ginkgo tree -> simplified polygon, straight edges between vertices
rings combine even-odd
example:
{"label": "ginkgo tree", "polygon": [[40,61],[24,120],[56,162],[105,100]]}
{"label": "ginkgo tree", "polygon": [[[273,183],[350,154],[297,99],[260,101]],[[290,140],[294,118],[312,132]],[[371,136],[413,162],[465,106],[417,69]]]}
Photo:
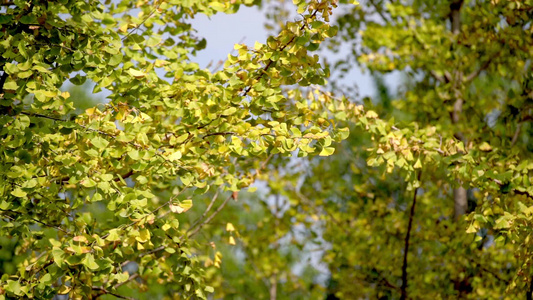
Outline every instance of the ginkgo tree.
{"label": "ginkgo tree", "polygon": [[[336,20],[338,27],[330,24],[337,0],[293,1],[296,18],[284,23],[274,17],[279,30],[265,41],[251,45],[237,44],[220,70],[201,69],[191,58],[209,42],[197,36],[190,23],[196,14],[235,13],[241,5],[261,5],[260,1],[83,1],[71,0],[37,1],[1,1],[0,20],[0,234],[12,260],[2,260],[1,298],[51,298],[62,294],[74,299],[99,298],[206,298],[215,291],[215,296],[331,298],[445,298],[456,297],[485,298],[518,297],[531,288],[531,240],[530,129],[531,75],[531,1],[365,1]],[[396,102],[371,109],[339,95],[352,95],[338,88],[328,92],[331,69],[337,74],[347,72],[354,61],[375,72],[405,71],[410,80]],[[330,271],[329,283],[322,285],[293,271],[295,265],[317,248]],[[106,102],[79,113],[64,83],[79,84],[94,82],[93,94],[106,90]],[[330,67],[316,53],[322,43],[334,37],[331,46],[353,41],[352,56]],[[230,256],[230,264],[247,266],[235,273],[222,269],[227,244],[241,251],[245,259]],[[246,196],[241,192],[259,179],[267,183],[258,196]]]}
{"label": "ginkgo tree", "polygon": [[[202,69],[190,59],[207,44],[197,36],[189,21],[197,14],[234,13],[243,5],[253,5],[255,1],[74,1],[2,1],[0,17],[0,125],[0,186],[1,236],[10,238],[16,260],[14,270],[4,272],[0,281],[0,297],[50,298],[60,294],[75,299],[85,299],[108,295],[128,299],[122,291],[133,288],[154,295],[165,293],[177,298],[195,297],[204,298],[214,290],[206,281],[205,265],[220,265],[221,254],[206,252],[204,245],[196,243],[193,238],[226,204],[268,169],[271,157],[298,155],[329,155],[333,153],[332,143],[348,137],[348,129],[339,127],[329,119],[351,104],[328,96],[310,97],[298,90],[286,92],[283,86],[323,84],[329,72],[313,52],[324,39],[334,36],[336,29],[327,22],[336,1],[297,1],[297,9],[303,18],[286,24],[279,33],[254,46],[236,45],[236,55],[230,55],[219,72]],[[70,94],[60,88],[67,82],[78,85],[87,81],[95,83],[93,93],[107,90],[106,102],[77,115]],[[193,222],[188,223],[187,214],[197,203],[206,203],[205,211]]]}

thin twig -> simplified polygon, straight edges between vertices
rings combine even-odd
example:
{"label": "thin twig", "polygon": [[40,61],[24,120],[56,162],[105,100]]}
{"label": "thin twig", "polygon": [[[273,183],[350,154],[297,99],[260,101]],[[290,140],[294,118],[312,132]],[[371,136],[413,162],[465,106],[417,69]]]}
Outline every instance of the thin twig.
{"label": "thin twig", "polygon": [[383,274],[376,269],[372,270],[377,273],[379,277],[381,282],[383,282],[385,286],[390,288],[393,289],[398,290],[399,288],[388,280]]}
{"label": "thin twig", "polygon": [[531,278],[531,281],[529,283],[529,288],[526,294],[526,300],[533,300],[533,278]]}
{"label": "thin twig", "polygon": [[[66,234],[70,234],[69,232],[62,228],[61,227],[49,224],[34,218],[31,218],[29,219],[33,221],[41,224],[44,226],[56,229],[65,233]],[[18,215],[22,215],[23,213],[11,210],[8,210],[0,209],[1,211],[14,213]],[[9,218],[11,219],[15,219],[5,214],[0,214],[1,215]]]}
{"label": "thin twig", "polygon": [[[409,242],[410,238],[415,211],[418,188],[417,187],[414,191],[413,199],[410,211],[408,226],[406,235],[405,239],[404,250],[403,262],[402,267],[402,284],[400,289],[401,293],[401,300],[407,299],[408,275],[407,271],[408,261]],[[418,178],[418,182],[420,182],[421,176],[422,171],[419,171]]]}
{"label": "thin twig", "polygon": [[140,274],[136,273],[132,275],[125,281],[120,283],[115,284],[113,287],[113,289],[117,289],[119,287],[128,283],[132,281],[138,277],[140,276],[138,275]]}
{"label": "thin twig", "polygon": [[191,226],[187,231],[186,233],[190,231],[192,229],[199,223],[204,219],[213,206],[215,202],[218,197],[220,191],[218,188],[215,194],[212,199],[208,205],[206,209],[203,213]]}
{"label": "thin twig", "polygon": [[165,249],[167,247],[164,245],[162,245],[147,252],[139,254],[139,257],[143,257],[148,255],[156,253]]}
{"label": "thin twig", "polygon": [[471,258],[469,260],[470,262],[475,264],[476,265],[484,271],[490,274],[496,278],[497,279],[503,282],[507,285],[508,285],[512,282],[511,281],[501,277],[498,273],[491,270],[487,268],[481,263],[478,262]]}
{"label": "thin twig", "polygon": [[516,143],[518,141],[518,137],[519,137],[521,131],[521,127],[522,123],[519,123],[517,126],[516,130],[513,136],[511,143],[511,147],[513,147]]}
{"label": "thin twig", "polygon": [[108,294],[120,299],[135,300],[136,300],[135,298],[131,297],[124,296],[110,291],[102,287],[97,286],[93,286],[92,289],[92,290],[99,291],[99,295],[95,296],[98,298],[102,295]]}
{"label": "thin twig", "polygon": [[385,23],[389,24],[393,24],[394,23],[393,20],[392,20],[384,15],[382,9],[382,7],[380,7],[373,1],[375,0],[369,0],[369,2],[374,8],[377,13],[378,13]]}
{"label": "thin twig", "polygon": [[151,18],[163,2],[162,0],[150,13],[145,19],[134,28],[125,35],[121,40],[122,41],[123,41],[136,31],[150,18]]}
{"label": "thin twig", "polygon": [[499,52],[494,55],[495,56],[490,56],[488,60],[484,62],[484,63],[480,68],[466,76],[465,81],[465,82],[469,82],[477,77],[483,71],[487,69],[494,58],[495,57],[499,55]]}
{"label": "thin twig", "polygon": [[20,114],[30,116],[36,117],[43,118],[55,121],[64,122],[68,122],[68,120],[61,119],[46,115],[36,113],[21,111]]}
{"label": "thin twig", "polygon": [[431,70],[430,73],[437,81],[445,83],[446,81],[445,82],[445,77],[441,76],[442,75],[437,74],[437,72],[433,70]]}
{"label": "thin twig", "polygon": [[229,200],[233,198],[233,194],[230,194],[224,201],[217,209],[217,210],[213,212],[210,216],[201,223],[200,223],[188,234],[188,238],[189,238],[195,235],[200,229],[211,221],[224,207],[228,202]]}

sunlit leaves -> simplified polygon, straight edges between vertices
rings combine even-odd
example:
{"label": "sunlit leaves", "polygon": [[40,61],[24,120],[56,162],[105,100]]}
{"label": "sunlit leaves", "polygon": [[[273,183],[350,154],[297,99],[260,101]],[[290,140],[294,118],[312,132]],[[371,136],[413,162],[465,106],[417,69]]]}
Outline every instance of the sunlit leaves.
{"label": "sunlit leaves", "polygon": [[172,212],[180,214],[185,212],[189,210],[193,205],[192,200],[184,200],[179,203],[175,204],[175,205],[171,203],[170,202],[169,207]]}
{"label": "sunlit leaves", "polygon": [[[357,114],[343,112],[352,104],[314,87],[309,94],[290,86],[324,84],[330,70],[321,64],[318,56],[310,53],[338,30],[327,22],[335,2],[303,1],[297,4],[303,19],[287,23],[278,34],[251,47],[236,44],[236,51],[218,71],[201,70],[190,58],[206,46],[207,40],[197,37],[189,22],[196,14],[233,13],[243,3],[250,6],[254,1],[125,1],[105,4],[95,1],[33,2],[31,6],[6,4],[0,22],[6,25],[0,46],[3,63],[0,133],[2,210],[2,236],[25,241],[14,252],[19,267],[0,282],[9,297],[38,297],[46,291],[46,298],[61,294],[73,298],[96,298],[119,287],[147,289],[145,282],[165,283],[177,290],[178,297],[204,297],[215,289],[205,284],[207,275],[197,261],[203,250],[188,245],[187,234],[188,217],[205,194],[217,190],[235,192],[248,187],[269,168],[273,156],[332,155],[335,143],[348,137],[347,127],[338,127],[333,119],[348,120]],[[106,91],[105,102],[78,113],[68,92],[59,89],[67,82],[76,85],[95,82],[93,92]],[[226,222],[226,243],[233,245],[240,241],[237,226]],[[211,263],[220,269],[223,256],[217,250]],[[122,269],[131,264],[137,266],[137,273],[129,275]]]}

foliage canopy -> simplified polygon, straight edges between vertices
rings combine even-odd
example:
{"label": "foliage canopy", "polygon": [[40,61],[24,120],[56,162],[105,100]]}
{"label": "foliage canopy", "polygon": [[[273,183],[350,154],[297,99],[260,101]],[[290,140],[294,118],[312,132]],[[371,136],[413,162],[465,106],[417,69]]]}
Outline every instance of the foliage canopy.
{"label": "foliage canopy", "polygon": [[[269,298],[420,298],[425,297],[518,298],[531,287],[531,228],[533,188],[530,184],[532,75],[533,38],[531,22],[533,2],[512,0],[488,1],[367,1],[358,6],[343,4],[344,13],[332,23],[332,13],[339,1],[292,1],[299,17],[285,23],[278,17],[287,15],[282,0],[273,5],[278,32],[253,46],[238,44],[219,70],[200,69],[191,59],[207,45],[189,24],[196,14],[235,13],[241,5],[259,5],[259,1],[188,1],[184,0],[94,1],[63,0],[49,1],[3,1],[0,16],[0,237],[12,258],[1,261],[0,297],[54,298],[57,294],[79,299],[111,296],[128,299],[141,290],[141,297],[206,298],[214,292],[216,297]],[[337,84],[355,62],[375,75],[401,70],[407,81],[393,101],[386,90],[364,106],[356,105],[357,95]],[[79,86],[87,81],[95,83],[94,92],[107,91],[106,102],[78,112],[70,93],[61,89],[67,81]],[[326,285],[317,284],[317,268],[294,272],[302,258],[316,258],[314,246],[331,274]],[[333,50],[349,44],[353,54],[331,65],[321,60],[317,51],[322,43]],[[256,195],[240,192],[259,180],[264,185]]]}

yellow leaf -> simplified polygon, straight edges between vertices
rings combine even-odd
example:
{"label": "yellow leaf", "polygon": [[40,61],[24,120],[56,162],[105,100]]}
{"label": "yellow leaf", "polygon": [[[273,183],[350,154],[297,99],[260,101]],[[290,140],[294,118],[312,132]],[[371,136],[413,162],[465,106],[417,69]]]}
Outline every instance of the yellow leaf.
{"label": "yellow leaf", "polygon": [[235,229],[232,223],[227,223],[226,226],[226,231],[230,232],[235,231]]}
{"label": "yellow leaf", "polygon": [[479,147],[480,150],[486,152],[492,151],[492,147],[486,142],[483,142]]}
{"label": "yellow leaf", "polygon": [[138,79],[145,77],[147,75],[143,72],[138,70],[133,69],[129,69],[128,72],[129,74]]}
{"label": "yellow leaf", "polygon": [[180,159],[181,159],[182,155],[181,151],[177,150],[179,151],[177,151],[173,153],[168,156],[169,161],[176,161]]}
{"label": "yellow leaf", "polygon": [[27,195],[27,193],[22,190],[22,189],[18,187],[12,191],[11,194],[16,197],[21,198],[26,197]]}
{"label": "yellow leaf", "polygon": [[222,260],[222,255],[218,250],[215,254],[214,265],[215,267],[220,268]]}
{"label": "yellow leaf", "polygon": [[122,33],[126,33],[128,29],[128,24],[126,23],[124,24],[119,27],[119,31]]}
{"label": "yellow leaf", "polygon": [[231,245],[235,245],[236,244],[235,240],[233,236],[230,236],[229,239],[229,244]]}
{"label": "yellow leaf", "polygon": [[81,236],[81,235],[79,236],[75,236],[73,239],[73,241],[87,243],[88,241],[86,237],[85,236]]}
{"label": "yellow leaf", "polygon": [[96,110],[96,109],[94,106],[93,108],[89,108],[85,110],[86,114],[89,116],[95,115],[94,114]]}
{"label": "yellow leaf", "polygon": [[415,169],[419,169],[422,168],[422,164],[420,160],[421,159],[417,159],[417,160],[414,166]]}
{"label": "yellow leaf", "polygon": [[139,232],[139,236],[136,237],[136,240],[142,243],[144,243],[150,240],[150,231],[148,229],[144,229]]}
{"label": "yellow leaf", "polygon": [[172,212],[180,214],[185,212],[187,211],[193,206],[192,201],[193,200],[185,200],[175,205],[171,203],[170,202],[169,207]]}
{"label": "yellow leaf", "polygon": [[333,154],[335,150],[335,148],[331,147],[324,147],[320,153],[319,152],[319,156],[328,156]]}
{"label": "yellow leaf", "polygon": [[477,232],[477,228],[475,227],[473,223],[471,224],[470,225],[466,231],[466,233],[475,233]]}
{"label": "yellow leaf", "polygon": [[169,64],[169,62],[165,60],[156,59],[154,65],[159,68],[160,67],[162,67]]}
{"label": "yellow leaf", "polygon": [[63,285],[59,288],[58,293],[58,294],[63,295],[68,294],[70,292],[71,288],[72,287]]}
{"label": "yellow leaf", "polygon": [[368,112],[367,110],[366,117],[366,118],[370,119],[374,119],[378,118],[378,114],[375,112],[371,110],[369,110]]}

